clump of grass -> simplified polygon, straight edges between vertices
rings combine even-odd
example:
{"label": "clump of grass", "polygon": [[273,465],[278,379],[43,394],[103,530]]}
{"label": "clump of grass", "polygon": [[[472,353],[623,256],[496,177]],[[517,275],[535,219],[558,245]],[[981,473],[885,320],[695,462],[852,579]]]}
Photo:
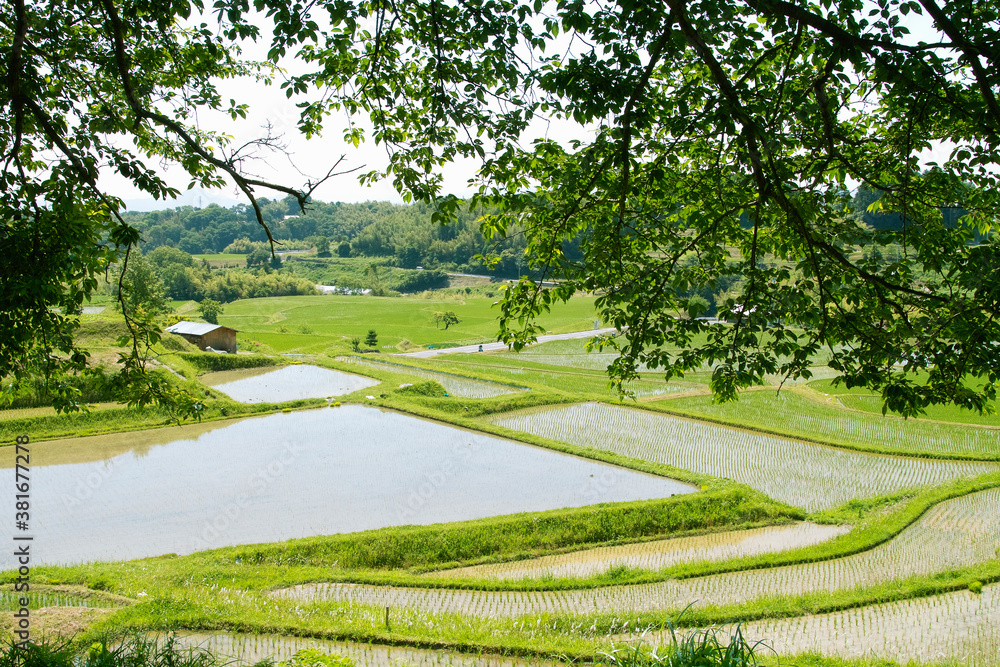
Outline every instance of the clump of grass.
{"label": "clump of grass", "polygon": [[980,581],[973,581],[969,583],[968,588],[971,592],[978,595],[982,593],[983,587],[983,583]]}
{"label": "clump of grass", "polygon": [[278,663],[277,667],[354,667],[353,661],[349,658],[335,654],[326,654],[316,649],[308,648],[297,651],[291,659]]}
{"label": "clump of grass", "polygon": [[219,667],[231,662],[202,649],[181,646],[171,634],[161,641],[141,634],[134,633],[122,636],[105,636],[84,647],[75,646],[69,642],[56,640],[45,640],[20,647],[12,641],[0,648],[0,667]]}
{"label": "clump of grass", "polygon": [[595,667],[755,667],[758,663],[758,650],[769,648],[761,642],[750,643],[743,635],[740,626],[736,625],[728,642],[720,638],[720,631],[716,629],[697,630],[682,636],[678,635],[674,627],[669,625],[671,641],[665,646],[647,648],[640,644],[599,654]]}

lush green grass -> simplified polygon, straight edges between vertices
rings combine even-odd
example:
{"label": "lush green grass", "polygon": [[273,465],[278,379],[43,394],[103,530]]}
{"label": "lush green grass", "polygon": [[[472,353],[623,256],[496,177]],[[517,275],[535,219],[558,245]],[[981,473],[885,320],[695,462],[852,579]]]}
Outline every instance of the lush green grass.
{"label": "lush green grass", "polygon": [[406,527],[343,535],[294,540],[274,545],[235,547],[216,552],[211,559],[216,563],[263,564],[386,570],[441,568],[454,565],[512,560],[584,545],[599,545],[692,531],[719,530],[723,527],[789,520],[802,516],[743,487],[723,485],[711,492],[685,494],[662,500],[633,502],[501,517],[430,527]]}
{"label": "lush green grass", "polygon": [[[842,385],[834,385],[831,380],[818,380],[809,383],[809,387],[818,392],[834,397],[839,404],[850,409],[881,415],[883,403],[882,397],[865,388],[848,389]],[[952,405],[929,406],[918,419],[924,419],[968,424],[1000,427],[1000,406],[995,400],[992,404],[995,414],[981,414],[968,409]]]}
{"label": "lush green grass", "polygon": [[[238,301],[227,305],[225,312],[219,319],[220,324],[238,329],[240,341],[257,340],[280,352],[316,353],[332,346],[350,350],[350,339],[355,336],[364,339],[369,329],[377,331],[380,349],[392,349],[405,339],[419,346],[448,347],[496,340],[498,311],[492,307],[494,300],[481,297],[462,299],[439,299],[415,297],[393,298],[331,295],[327,296],[279,297]],[[541,322],[547,329],[558,333],[592,328],[593,320],[593,298],[580,297],[555,307]],[[461,322],[446,329],[434,322],[434,312],[453,310]]]}

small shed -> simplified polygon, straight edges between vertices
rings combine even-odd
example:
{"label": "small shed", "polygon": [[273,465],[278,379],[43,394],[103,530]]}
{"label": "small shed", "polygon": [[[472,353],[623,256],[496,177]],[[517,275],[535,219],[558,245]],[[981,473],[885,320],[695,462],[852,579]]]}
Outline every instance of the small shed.
{"label": "small shed", "polygon": [[216,324],[201,323],[186,321],[181,321],[167,328],[167,332],[179,335],[203,350],[210,348],[216,351],[223,351],[233,354],[237,352],[236,330]]}

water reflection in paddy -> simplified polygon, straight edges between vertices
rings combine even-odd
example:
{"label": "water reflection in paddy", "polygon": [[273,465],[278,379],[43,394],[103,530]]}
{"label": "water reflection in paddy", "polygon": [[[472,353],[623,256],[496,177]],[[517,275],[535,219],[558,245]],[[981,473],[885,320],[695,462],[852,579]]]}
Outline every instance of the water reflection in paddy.
{"label": "water reflection in paddy", "polygon": [[246,403],[279,402],[309,398],[320,398],[345,395],[355,391],[377,385],[379,381],[369,378],[310,365],[295,365],[272,369],[249,369],[206,374],[201,378],[204,383],[240,402]]}
{"label": "water reflection in paddy", "polygon": [[[349,406],[246,419],[161,445],[119,453],[97,463],[89,449],[105,451],[107,436],[48,442],[45,449],[76,448],[79,462],[63,461],[59,464],[32,466],[33,564],[138,558],[172,552],[181,554],[216,547],[363,530],[388,526],[464,520],[511,513],[667,496],[696,490],[689,485],[374,408]],[[0,555],[0,570],[14,566],[11,554]],[[12,516],[0,520],[9,531]],[[5,472],[13,485],[13,468]]]}

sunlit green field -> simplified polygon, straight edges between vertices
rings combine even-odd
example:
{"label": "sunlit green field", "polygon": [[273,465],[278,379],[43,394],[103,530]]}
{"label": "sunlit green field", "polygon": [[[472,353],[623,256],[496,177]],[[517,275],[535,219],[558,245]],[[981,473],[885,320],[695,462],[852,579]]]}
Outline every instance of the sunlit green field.
{"label": "sunlit green field", "polygon": [[194,259],[198,261],[206,261],[214,268],[246,267],[246,255],[242,254],[216,253],[214,254],[199,254],[193,255]]}
{"label": "sunlit green field", "polygon": [[[237,329],[241,341],[260,341],[278,352],[318,353],[334,345],[349,349],[350,338],[357,336],[363,340],[370,329],[377,331],[379,349],[392,349],[404,339],[416,346],[453,346],[496,341],[498,310],[493,307],[494,299],[480,297],[439,299],[412,297],[403,298],[329,295],[266,298],[237,301],[227,305],[219,323]],[[592,329],[594,317],[593,298],[578,297],[565,304],[559,304],[539,322],[549,331],[558,333]],[[434,321],[436,311],[453,311],[461,321],[446,329]]]}

